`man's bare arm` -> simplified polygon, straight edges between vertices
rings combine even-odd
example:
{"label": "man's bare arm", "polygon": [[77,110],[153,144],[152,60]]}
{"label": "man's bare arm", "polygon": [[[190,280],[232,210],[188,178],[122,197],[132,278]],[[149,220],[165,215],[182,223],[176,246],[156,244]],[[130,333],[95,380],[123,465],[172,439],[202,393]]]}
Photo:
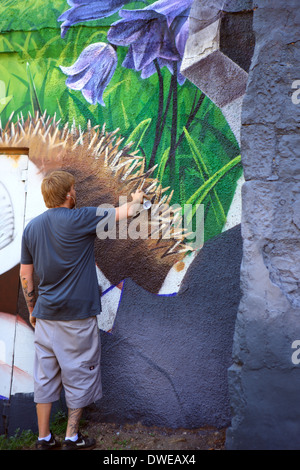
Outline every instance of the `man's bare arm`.
{"label": "man's bare arm", "polygon": [[136,214],[138,210],[140,210],[143,199],[147,197],[143,191],[139,190],[135,191],[137,192],[131,194],[132,200],[133,201],[123,204],[123,205],[116,208],[116,221],[122,220],[128,217],[132,217]]}
{"label": "man's bare arm", "polygon": [[33,272],[34,274],[34,269],[32,264],[28,265],[21,264],[20,271],[20,279],[23,292],[30,316],[30,322],[33,327],[35,327],[36,320],[35,317],[32,317],[32,313],[36,302],[36,299],[34,285],[34,279]]}

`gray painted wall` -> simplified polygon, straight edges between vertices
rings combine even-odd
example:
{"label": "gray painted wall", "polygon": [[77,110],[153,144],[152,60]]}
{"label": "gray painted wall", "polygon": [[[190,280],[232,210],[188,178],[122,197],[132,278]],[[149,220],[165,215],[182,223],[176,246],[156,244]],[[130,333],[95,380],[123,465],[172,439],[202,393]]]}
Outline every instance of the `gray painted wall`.
{"label": "gray painted wall", "polygon": [[300,194],[299,137],[300,105],[292,102],[292,84],[300,78],[300,12],[299,1],[258,0],[253,24],[256,35],[256,46],[249,74],[246,96],[243,103],[241,141],[242,158],[246,182],[243,187],[243,210],[242,221],[243,255],[241,274],[242,299],[239,308],[233,346],[233,363],[229,371],[229,383],[233,417],[231,426],[227,434],[227,449],[300,449],[300,409],[299,400],[300,378],[300,365],[292,362],[293,342],[300,339],[300,247],[299,236]]}
{"label": "gray painted wall", "polygon": [[240,265],[242,253],[240,225],[207,242],[188,270],[179,294],[173,297],[164,297],[151,294],[127,279],[112,334],[102,333],[102,359],[103,397],[98,406],[99,419],[110,421],[135,422],[139,421],[147,425],[190,428],[208,425],[219,427],[229,426],[231,417],[227,381],[227,370],[231,363],[232,345],[235,321],[240,297]]}

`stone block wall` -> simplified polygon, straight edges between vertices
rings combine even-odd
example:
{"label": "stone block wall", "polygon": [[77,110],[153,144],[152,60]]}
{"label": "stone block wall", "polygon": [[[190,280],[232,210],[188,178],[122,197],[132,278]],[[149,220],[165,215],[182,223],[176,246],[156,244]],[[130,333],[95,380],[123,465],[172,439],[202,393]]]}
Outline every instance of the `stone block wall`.
{"label": "stone block wall", "polygon": [[233,350],[233,363],[229,370],[229,383],[232,411],[232,423],[227,433],[227,449],[300,449],[300,408],[299,403],[300,369],[297,353],[297,342],[300,338],[300,238],[299,224],[300,208],[299,162],[300,151],[299,138],[300,106],[293,97],[295,82],[299,79],[300,51],[300,13],[299,2],[292,0],[286,2],[259,0],[254,13],[253,25],[256,37],[256,45],[249,75],[242,111],[241,148],[245,180],[242,195],[243,206],[242,217],[243,256],[241,270],[241,281],[242,297],[237,318]]}

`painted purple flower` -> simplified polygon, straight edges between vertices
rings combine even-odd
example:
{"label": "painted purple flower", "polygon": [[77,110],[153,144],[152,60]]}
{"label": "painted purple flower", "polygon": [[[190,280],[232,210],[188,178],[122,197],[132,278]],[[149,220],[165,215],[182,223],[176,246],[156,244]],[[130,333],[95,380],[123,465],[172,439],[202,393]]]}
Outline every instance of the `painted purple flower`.
{"label": "painted purple flower", "polygon": [[75,63],[69,67],[60,66],[61,70],[67,75],[66,84],[70,89],[76,90],[80,90],[87,101],[91,104],[96,104],[97,101],[103,106],[105,106],[102,95],[103,95],[104,90],[110,81],[115,71],[117,64],[117,53],[111,45],[100,42],[88,46],[84,49]]}
{"label": "painted purple flower", "polygon": [[120,10],[123,6],[132,0],[66,0],[71,7],[71,8],[64,12],[58,19],[58,21],[63,21],[61,28],[61,37],[64,37],[69,28],[73,25],[81,22],[95,20],[110,16]]}
{"label": "painted purple flower", "polygon": [[167,18],[168,26],[172,25],[173,20],[181,16],[184,17],[188,17],[189,13],[193,0],[158,0],[146,9],[151,9],[163,15]]}
{"label": "painted purple flower", "polygon": [[176,66],[177,72],[177,77],[180,84],[184,82],[185,78],[179,72],[181,62],[188,34],[188,18],[191,5],[194,0],[160,0],[140,10],[120,10],[119,14],[123,18],[112,25],[108,33],[108,40],[113,44],[123,46],[130,46],[122,66],[134,69],[141,72],[141,78],[147,78],[156,72],[155,59],[160,67],[167,66],[172,74]]}

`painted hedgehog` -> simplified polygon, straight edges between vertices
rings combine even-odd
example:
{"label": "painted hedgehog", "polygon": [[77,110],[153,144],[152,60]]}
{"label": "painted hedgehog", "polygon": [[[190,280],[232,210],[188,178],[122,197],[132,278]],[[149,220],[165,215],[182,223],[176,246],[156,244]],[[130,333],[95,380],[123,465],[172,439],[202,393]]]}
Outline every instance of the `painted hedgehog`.
{"label": "painted hedgehog", "polygon": [[182,217],[179,211],[173,211],[171,205],[172,191],[168,194],[168,188],[162,188],[161,183],[152,177],[155,167],[145,171],[145,158],[138,155],[137,151],[131,151],[132,143],[122,146],[124,140],[118,133],[118,129],[112,132],[107,132],[105,126],[91,126],[89,121],[85,132],[73,122],[70,127],[67,122],[63,127],[55,116],[51,117],[45,112],[42,116],[37,113],[33,116],[29,113],[25,120],[21,114],[14,122],[12,114],[4,128],[0,124],[0,149],[4,154],[6,149],[28,149],[29,161],[35,166],[40,181],[46,173],[55,169],[63,169],[72,173],[76,178],[77,206],[97,206],[104,204],[119,205],[120,196],[131,198],[130,194],[140,187],[150,196],[155,207],[155,211],[148,211],[144,217],[139,217],[137,232],[141,233],[138,239],[116,237],[103,240],[96,238],[95,253],[99,283],[104,294],[109,293],[114,306],[110,315],[116,314],[116,304],[121,293],[122,283],[126,278],[130,278],[142,287],[152,293],[158,294],[165,288],[166,278],[179,273],[179,279],[183,276],[191,257],[184,256],[192,250],[185,242],[185,235],[182,229]]}

